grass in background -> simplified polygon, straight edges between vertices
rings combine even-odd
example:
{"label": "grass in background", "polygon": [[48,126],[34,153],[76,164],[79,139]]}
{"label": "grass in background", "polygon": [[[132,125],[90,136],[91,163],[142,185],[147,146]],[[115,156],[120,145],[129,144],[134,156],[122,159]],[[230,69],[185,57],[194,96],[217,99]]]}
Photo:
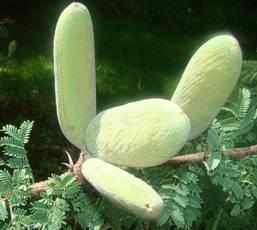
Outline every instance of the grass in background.
{"label": "grass in background", "polygon": [[185,36],[175,34],[166,27],[151,25],[140,23],[128,18],[117,18],[113,19],[101,19],[95,23],[96,55],[97,82],[98,100],[98,105],[101,110],[105,108],[129,101],[150,97],[157,97],[170,98],[192,51],[192,46],[196,44],[197,39],[193,41]]}

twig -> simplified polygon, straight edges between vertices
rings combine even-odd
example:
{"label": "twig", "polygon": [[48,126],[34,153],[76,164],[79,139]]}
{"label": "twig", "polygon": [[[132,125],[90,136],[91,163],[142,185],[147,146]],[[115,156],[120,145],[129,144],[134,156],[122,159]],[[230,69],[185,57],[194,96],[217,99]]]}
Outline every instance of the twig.
{"label": "twig", "polygon": [[[36,197],[38,196],[46,190],[48,186],[48,184],[52,182],[52,179],[47,179],[49,180],[46,180],[34,183],[30,186],[31,189],[34,197]],[[85,154],[81,152],[79,158],[75,164],[74,165],[72,170],[73,172],[76,176],[78,181],[82,184],[84,184],[85,180],[83,176],[82,177],[81,168],[84,160],[84,156]],[[68,171],[60,175],[60,177],[64,177],[70,173],[72,172],[69,169]]]}
{"label": "twig", "polygon": [[[172,165],[182,164],[189,163],[198,163],[204,161],[206,158],[206,154],[203,152],[200,152],[196,153],[184,155],[181,155],[173,157],[168,161],[167,160],[167,164]],[[246,157],[246,156],[256,154],[257,150],[257,145],[254,145],[252,146],[240,148],[234,148],[229,150],[229,152],[230,156],[236,159],[240,159]]]}
{"label": "twig", "polygon": [[[191,163],[198,163],[204,161],[206,158],[206,154],[203,152],[199,152],[185,155],[181,155],[173,157],[168,161],[165,163],[172,166],[180,164]],[[256,154],[257,150],[257,145],[252,146],[240,148],[234,148],[229,151],[229,153],[232,157],[236,159],[240,159],[246,157],[246,156]],[[78,181],[83,185],[84,185],[86,181],[85,180],[82,175],[81,170],[82,165],[85,159],[85,154],[81,153],[79,158],[77,162],[74,164],[73,168],[73,172],[76,176]],[[53,180],[49,179],[47,180],[38,182],[31,185],[30,187],[32,190],[34,198],[35,197],[37,197],[42,193],[46,191],[48,184],[52,182],[52,181]],[[70,171],[70,170],[60,175],[62,177],[66,176]]]}

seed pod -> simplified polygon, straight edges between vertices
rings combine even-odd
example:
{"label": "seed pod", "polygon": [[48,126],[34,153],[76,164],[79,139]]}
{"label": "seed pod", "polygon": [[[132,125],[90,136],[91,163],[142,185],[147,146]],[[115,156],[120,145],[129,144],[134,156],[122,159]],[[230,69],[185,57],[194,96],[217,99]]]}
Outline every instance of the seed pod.
{"label": "seed pod", "polygon": [[213,38],[208,41],[199,48],[193,56],[188,64],[176,89],[171,100],[180,106],[182,109],[188,116],[191,122],[191,133],[189,139],[193,139],[202,133],[210,124],[217,115],[231,93],[238,79],[240,73],[242,61],[242,56],[240,47],[236,39],[229,35],[221,35]]}
{"label": "seed pod", "polygon": [[185,143],[190,132],[190,121],[186,114],[174,103],[168,100],[158,99],[146,99],[116,107],[102,112],[92,119],[87,128],[86,133],[86,146],[89,152],[95,157],[100,158],[108,162],[118,165],[134,167],[149,167],[163,163],[180,150]]}
{"label": "seed pod", "polygon": [[140,179],[135,177],[127,172],[115,166],[96,158],[91,158],[84,162],[82,166],[82,173],[86,180],[88,180],[90,184],[92,184],[94,188],[104,196],[119,207],[124,210],[140,217],[144,219],[157,220],[160,216],[163,209],[163,201],[156,191],[146,183]]}
{"label": "seed pod", "polygon": [[58,21],[55,32],[54,41],[54,63],[56,100],[58,120],[62,131],[69,141],[81,149],[85,149],[84,143],[86,127],[91,119],[96,115],[95,66],[93,32],[92,24],[89,12],[85,6],[79,3],[72,3],[63,11]]}

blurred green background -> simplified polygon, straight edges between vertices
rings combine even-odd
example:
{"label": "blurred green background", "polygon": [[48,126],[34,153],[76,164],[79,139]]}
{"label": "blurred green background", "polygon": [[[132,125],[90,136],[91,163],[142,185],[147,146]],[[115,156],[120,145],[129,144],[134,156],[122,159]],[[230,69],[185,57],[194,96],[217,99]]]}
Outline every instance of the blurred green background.
{"label": "blurred green background", "polygon": [[[217,1],[164,0],[160,1],[148,0],[96,0],[94,1],[80,1],[89,7],[91,13],[95,34],[96,63],[97,77],[97,97],[98,111],[133,100],[152,97],[170,98],[188,61],[196,49],[209,38],[219,33],[232,33],[240,42],[245,60],[256,59],[257,36],[257,3],[253,0]],[[78,151],[63,137],[58,124],[55,110],[54,83],[52,56],[54,30],[58,17],[63,9],[73,1],[63,0],[48,0],[40,1],[1,0],[0,7],[0,50],[1,54],[0,67],[0,126],[9,123],[18,125],[24,120],[29,119],[35,121],[30,144],[28,146],[30,160],[37,179],[45,178],[53,172],[57,173],[66,169],[59,163],[67,160],[64,154],[64,148],[72,153]],[[18,47],[12,55],[8,57],[8,44],[15,39]],[[6,22],[6,18],[12,19]]]}

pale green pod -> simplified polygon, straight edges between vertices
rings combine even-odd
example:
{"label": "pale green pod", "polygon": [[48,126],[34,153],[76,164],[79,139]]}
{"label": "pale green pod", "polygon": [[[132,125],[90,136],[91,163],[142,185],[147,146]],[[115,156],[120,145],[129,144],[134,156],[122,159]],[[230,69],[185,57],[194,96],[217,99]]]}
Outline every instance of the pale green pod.
{"label": "pale green pod", "polygon": [[186,114],[174,103],[168,100],[160,99],[148,99],[130,103],[109,109],[97,115],[89,124],[86,131],[86,146],[91,155],[117,165],[135,167],[148,167],[158,165],[168,160],[180,150],[188,138],[190,131],[190,121]]}
{"label": "pale green pod", "polygon": [[145,182],[129,173],[115,166],[96,158],[91,158],[84,162],[82,166],[82,173],[86,180],[99,192],[109,200],[116,205],[122,209],[144,219],[153,220],[157,220],[160,216],[162,212],[163,208],[163,200],[154,189]]}
{"label": "pale green pod", "polygon": [[80,149],[85,149],[84,142],[86,128],[89,122],[96,114],[96,100],[95,77],[95,61],[94,52],[93,29],[90,15],[86,7],[79,3],[72,3],[64,10],[60,16],[56,27],[54,39],[54,63],[56,100],[58,120],[62,131],[68,140]]}
{"label": "pale green pod", "polygon": [[238,79],[241,70],[242,60],[242,56],[240,47],[237,41],[233,36],[227,35],[221,35],[213,38],[208,41],[199,48],[193,56],[188,64],[176,89],[171,100],[180,106],[182,109],[188,116],[191,122],[191,133],[189,139],[193,139],[205,131],[212,121],[217,115],[231,93]]}

